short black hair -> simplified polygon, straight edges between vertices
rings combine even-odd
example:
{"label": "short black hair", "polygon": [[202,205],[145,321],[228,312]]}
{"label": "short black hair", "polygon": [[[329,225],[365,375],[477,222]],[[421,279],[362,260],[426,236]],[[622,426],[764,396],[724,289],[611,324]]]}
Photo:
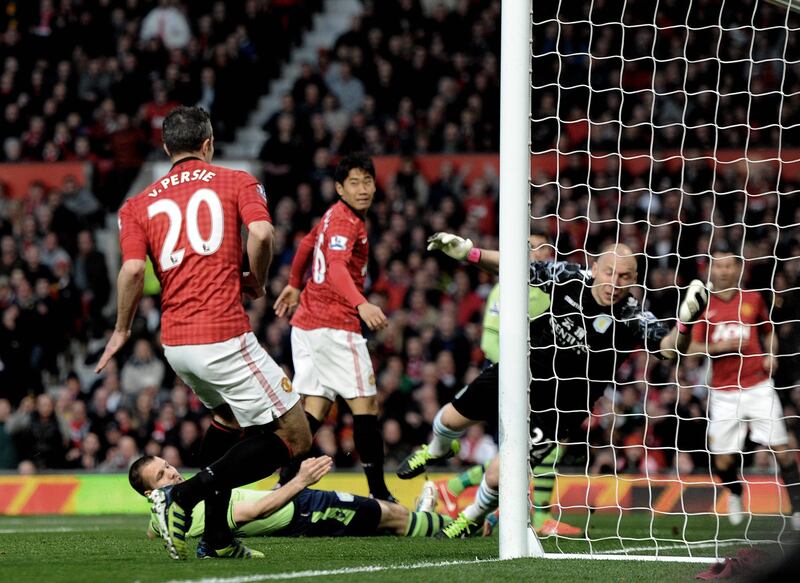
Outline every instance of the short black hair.
{"label": "short black hair", "polygon": [[711,249],[711,256],[730,256],[734,258],[739,264],[743,263],[743,259],[741,255],[737,254],[732,248],[727,241],[719,241],[714,244]]}
{"label": "short black hair", "polygon": [[129,472],[129,481],[134,490],[144,496],[146,490],[150,489],[144,482],[142,471],[147,464],[155,460],[155,457],[150,455],[145,455],[136,460],[130,467]]}
{"label": "short black hair", "polygon": [[197,107],[178,106],[169,113],[165,118],[162,125],[162,135],[164,143],[171,156],[181,153],[200,151],[204,141],[212,137],[213,133],[210,116],[204,109]]}
{"label": "short black hair", "polygon": [[375,179],[375,168],[372,159],[365,153],[357,152],[346,155],[339,161],[334,172],[334,179],[336,183],[343,184],[352,169],[361,169]]}

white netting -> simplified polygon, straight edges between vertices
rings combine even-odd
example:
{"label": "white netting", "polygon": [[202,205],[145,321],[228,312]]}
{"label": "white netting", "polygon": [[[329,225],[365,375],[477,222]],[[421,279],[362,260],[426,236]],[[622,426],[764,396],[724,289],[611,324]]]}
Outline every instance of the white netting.
{"label": "white netting", "polygon": [[[594,253],[610,243],[625,243],[638,254],[640,287],[634,294],[658,317],[674,325],[680,297],[691,279],[709,280],[710,253],[723,243],[744,259],[744,270],[735,286],[761,292],[779,343],[778,369],[771,369],[796,460],[800,430],[800,359],[798,353],[797,301],[800,297],[800,197],[797,193],[800,182],[800,15],[783,5],[756,1],[701,2],[694,0],[587,1],[537,0],[532,3],[531,224],[552,237],[557,259],[592,266]],[[718,486],[707,444],[707,357],[697,355],[666,363],[641,350],[632,354],[594,406],[582,438],[568,440],[561,463],[546,465],[558,478],[553,510],[555,517],[586,530],[586,536],[542,538],[545,551],[694,556],[734,554],[737,546],[788,540],[790,507],[775,455],[750,441],[736,463],[744,479],[745,521],[733,527],[726,515],[729,491]]]}

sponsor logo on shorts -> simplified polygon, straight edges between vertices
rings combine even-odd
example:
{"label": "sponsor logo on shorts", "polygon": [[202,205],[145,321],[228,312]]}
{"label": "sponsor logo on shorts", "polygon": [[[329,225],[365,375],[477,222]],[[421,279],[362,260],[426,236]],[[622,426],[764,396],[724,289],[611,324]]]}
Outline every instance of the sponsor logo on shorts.
{"label": "sponsor logo on shorts", "polygon": [[347,245],[348,241],[348,238],[340,235],[336,235],[331,237],[329,247],[332,250],[346,250]]}
{"label": "sponsor logo on shorts", "polygon": [[293,389],[292,385],[288,378],[284,377],[283,377],[281,381],[281,386],[284,391],[288,393],[291,393]]}

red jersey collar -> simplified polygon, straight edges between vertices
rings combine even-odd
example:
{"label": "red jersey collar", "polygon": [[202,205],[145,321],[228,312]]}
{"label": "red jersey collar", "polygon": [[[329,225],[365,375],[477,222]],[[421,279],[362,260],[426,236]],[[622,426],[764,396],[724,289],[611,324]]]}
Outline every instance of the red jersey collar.
{"label": "red jersey collar", "polygon": [[339,202],[348,208],[357,218],[365,223],[366,213],[363,214],[356,210],[341,197],[339,197]]}

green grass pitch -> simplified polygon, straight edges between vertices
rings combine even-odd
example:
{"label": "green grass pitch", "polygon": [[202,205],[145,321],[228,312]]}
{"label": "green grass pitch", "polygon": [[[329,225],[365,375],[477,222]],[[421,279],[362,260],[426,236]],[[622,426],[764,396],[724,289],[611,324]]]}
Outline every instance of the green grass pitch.
{"label": "green grass pitch", "polygon": [[[191,560],[182,563],[170,560],[159,541],[145,539],[145,516],[48,516],[44,517],[0,517],[0,582],[52,581],[89,583],[98,582],[249,583],[281,580],[326,582],[367,581],[420,581],[485,582],[506,580],[581,581],[690,581],[705,565],[698,564],[627,561],[522,559],[498,562],[498,537],[453,541],[391,537],[357,538],[271,538],[249,539],[250,546],[266,552],[268,559],[259,561]],[[713,541],[728,538],[759,540],[775,539],[780,519],[756,519],[746,528],[734,528],[709,516],[691,517],[687,523],[682,517],[663,517],[651,526],[649,515],[641,512],[618,515],[569,516],[573,525],[588,522],[594,550],[622,551],[617,532],[632,539],[624,543],[629,552],[653,554],[655,539],[678,539],[685,533],[687,540],[695,541],[695,555],[714,555]],[[567,552],[588,552],[589,544],[584,540],[544,539],[545,550]],[[661,553],[686,555],[686,548],[669,541],[662,542]],[[732,556],[742,544],[734,542],[717,549],[721,556]]]}

